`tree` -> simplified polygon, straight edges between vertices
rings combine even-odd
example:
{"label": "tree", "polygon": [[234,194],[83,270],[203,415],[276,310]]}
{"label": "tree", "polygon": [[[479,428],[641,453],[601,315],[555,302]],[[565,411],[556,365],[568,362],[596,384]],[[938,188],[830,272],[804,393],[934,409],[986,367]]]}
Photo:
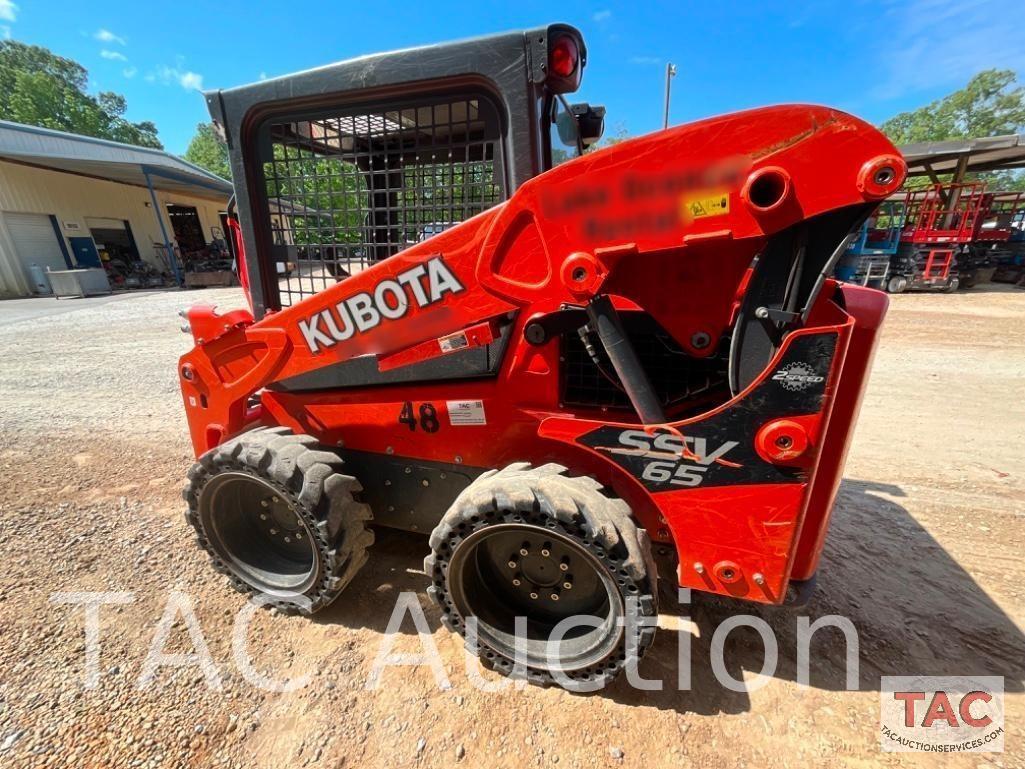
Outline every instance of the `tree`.
{"label": "tree", "polygon": [[[1018,86],[1014,71],[990,69],[975,75],[965,87],[916,110],[898,114],[883,123],[880,128],[896,145],[963,138],[974,138],[1018,133],[1025,128],[1025,88]],[[1002,172],[970,174],[967,178],[987,181],[992,189],[1025,189],[1025,175],[1018,172]],[[911,187],[931,183],[927,178],[911,179]]]}
{"label": "tree", "polygon": [[0,40],[0,118],[16,122],[161,149],[155,124],[148,121],[133,123],[123,117],[127,107],[124,97],[114,92],[101,92],[95,97],[87,93],[88,73],[78,62],[55,55],[48,49],[11,40]]}
{"label": "tree", "polygon": [[917,110],[901,113],[883,123],[881,128],[897,145],[921,142],[1013,134],[1025,127],[1025,88],[1016,87],[1016,76],[1013,71],[990,69],[982,72],[973,77],[964,88]]}
{"label": "tree", "polygon": [[231,180],[231,172],[227,146],[221,139],[212,123],[200,123],[184,155],[184,159],[225,179]]}

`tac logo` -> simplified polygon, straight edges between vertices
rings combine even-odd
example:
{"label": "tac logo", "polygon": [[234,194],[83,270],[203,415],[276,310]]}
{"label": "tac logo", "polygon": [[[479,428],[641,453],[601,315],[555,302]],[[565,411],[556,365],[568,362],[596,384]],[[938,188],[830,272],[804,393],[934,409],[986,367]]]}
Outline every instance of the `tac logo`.
{"label": "tac logo", "polygon": [[880,738],[882,750],[890,752],[1003,752],[1004,725],[1003,678],[994,676],[883,676],[881,685]]}

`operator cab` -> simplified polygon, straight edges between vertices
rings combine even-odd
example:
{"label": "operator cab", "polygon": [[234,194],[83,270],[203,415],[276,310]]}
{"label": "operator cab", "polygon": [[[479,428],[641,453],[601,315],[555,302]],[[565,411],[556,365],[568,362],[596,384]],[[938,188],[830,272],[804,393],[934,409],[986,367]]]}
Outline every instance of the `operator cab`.
{"label": "operator cab", "polygon": [[552,167],[553,135],[581,152],[601,136],[605,109],[565,102],[565,96],[579,89],[587,59],[582,34],[570,25],[554,24],[541,28],[368,56],[246,86],[206,94],[208,107],[229,146],[251,304],[255,316],[292,305],[367,267],[504,201],[525,181]]}

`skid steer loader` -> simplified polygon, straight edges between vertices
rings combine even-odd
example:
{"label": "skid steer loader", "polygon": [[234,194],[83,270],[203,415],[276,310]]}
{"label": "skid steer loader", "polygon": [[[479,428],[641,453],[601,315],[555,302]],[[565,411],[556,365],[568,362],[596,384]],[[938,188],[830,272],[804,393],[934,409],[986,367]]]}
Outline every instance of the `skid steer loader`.
{"label": "skid steer loader", "polygon": [[[576,28],[556,26],[365,57],[206,96],[230,150],[237,205],[236,248],[250,308],[219,313],[211,306],[194,306],[186,316],[196,346],[180,360],[180,379],[195,455],[184,496],[199,543],[238,589],[285,609],[313,613],[334,601],[372,553],[372,524],[428,534],[428,590],[450,631],[467,633],[486,667],[539,681],[606,683],[643,652],[652,640],[658,577],[701,591],[770,604],[802,600],[813,581],[887,298],[876,290],[838,284],[828,276],[862,221],[902,183],[906,168],[897,151],[875,128],[842,112],[818,106],[778,106],[716,117],[585,152],[601,135],[604,109],[566,100],[580,85],[588,54]],[[656,574],[653,548],[676,553],[676,573]],[[574,145],[580,156],[553,166],[559,139]],[[593,618],[549,638],[570,617]]]}

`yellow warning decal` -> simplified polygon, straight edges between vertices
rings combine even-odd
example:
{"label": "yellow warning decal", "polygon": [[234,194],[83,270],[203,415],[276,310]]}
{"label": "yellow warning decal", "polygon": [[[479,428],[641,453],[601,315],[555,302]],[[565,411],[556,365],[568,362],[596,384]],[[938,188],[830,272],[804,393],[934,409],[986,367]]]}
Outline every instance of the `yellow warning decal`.
{"label": "yellow warning decal", "polygon": [[729,192],[723,192],[695,198],[685,199],[683,203],[684,217],[697,218],[723,215],[729,213]]}

